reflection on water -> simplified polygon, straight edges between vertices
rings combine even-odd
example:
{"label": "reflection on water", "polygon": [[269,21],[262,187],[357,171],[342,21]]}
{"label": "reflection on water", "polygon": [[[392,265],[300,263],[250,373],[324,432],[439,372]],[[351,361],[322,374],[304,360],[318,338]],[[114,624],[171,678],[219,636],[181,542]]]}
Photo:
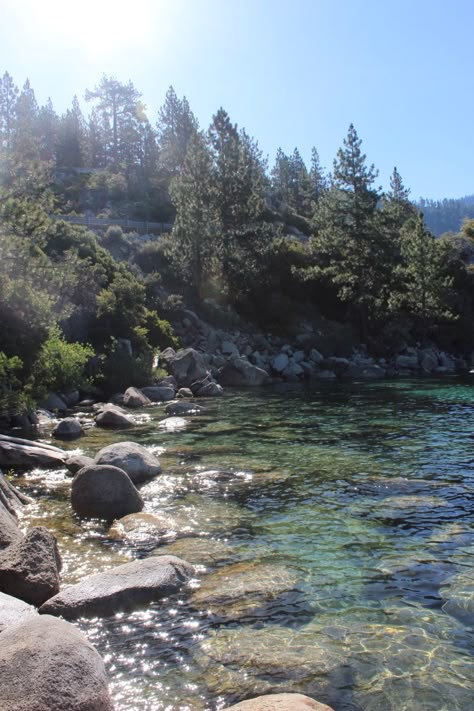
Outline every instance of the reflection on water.
{"label": "reflection on water", "polygon": [[82,522],[71,513],[68,497],[70,481],[62,472],[31,472],[19,484],[39,497],[24,518],[24,526],[39,523],[55,528],[64,557],[64,584],[138,556],[174,553],[197,564],[197,583],[177,596],[134,613],[79,622],[106,660],[117,710],[213,711],[249,696],[272,691],[299,691],[331,704],[336,711],[378,711],[382,710],[465,711],[473,706],[474,686],[472,629],[474,625],[474,391],[470,384],[453,379],[437,382],[318,383],[315,389],[287,385],[254,392],[235,392],[206,403],[207,409],[181,429],[160,428],[164,407],[149,409],[136,430],[118,434],[91,428],[80,444],[86,455],[114,441],[132,439],[159,451],[164,474],[141,488],[146,512],[173,522],[172,536],[129,535],[114,539],[103,521]]}

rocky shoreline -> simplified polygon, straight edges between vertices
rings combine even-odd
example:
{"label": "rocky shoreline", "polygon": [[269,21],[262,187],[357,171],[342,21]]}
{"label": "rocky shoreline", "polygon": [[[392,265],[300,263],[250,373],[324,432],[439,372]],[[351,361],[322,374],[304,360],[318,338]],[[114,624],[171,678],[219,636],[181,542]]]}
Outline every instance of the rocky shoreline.
{"label": "rocky shoreline", "polygon": [[[61,587],[61,553],[54,535],[42,525],[21,531],[21,510],[31,502],[0,471],[0,672],[2,679],[0,706],[18,711],[48,709],[113,709],[101,657],[70,621],[79,617],[102,616],[135,609],[166,598],[187,585],[197,573],[193,563],[172,554],[148,556],[84,578],[74,585]],[[388,360],[372,358],[362,352],[354,352],[350,358],[323,355],[313,344],[313,339],[302,334],[290,345],[280,339],[212,329],[190,311],[183,322],[190,339],[202,349],[188,347],[176,352],[170,347],[159,355],[159,366],[165,366],[170,375],[141,389],[132,386],[106,403],[81,400],[81,393],[53,394],[41,405],[62,416],[51,434],[57,440],[76,440],[91,426],[132,431],[138,423],[135,410],[162,403],[165,416],[158,426],[175,430],[186,425],[186,418],[198,415],[204,410],[194,399],[222,396],[225,387],[256,387],[281,382],[298,382],[306,380],[367,379],[419,376],[439,376],[469,371],[470,363],[433,348],[405,348]],[[72,456],[56,446],[0,434],[0,469],[21,471],[36,468],[66,469],[71,478],[71,508],[79,517],[105,519],[111,523],[111,536],[127,538],[138,534],[156,540],[178,524],[142,512],[144,502],[137,487],[162,473],[160,462],[152,453],[132,441],[109,445],[92,457]],[[213,610],[215,615],[232,615],[237,580],[243,575],[255,598],[291,589],[294,583],[289,572],[273,571],[266,576],[276,582],[273,593],[252,582],[252,569],[238,565],[229,573],[232,593],[219,586],[216,597],[212,575],[193,596],[194,603]],[[283,711],[310,708],[320,711],[331,711],[329,707],[297,694],[276,694],[242,702],[229,709],[254,711],[273,708]],[[236,479],[235,472],[200,472],[201,481],[207,478],[215,484]],[[42,410],[18,424],[36,426],[54,415]],[[75,405],[90,409],[91,416],[75,415]],[[198,332],[206,341],[199,343]]]}
{"label": "rocky shoreline", "polygon": [[[161,600],[167,606],[167,598],[186,586],[198,574],[195,565],[167,551],[152,554],[85,577],[65,588],[61,583],[61,552],[54,534],[43,526],[35,526],[25,531],[21,528],[22,511],[34,501],[23,495],[0,471],[0,676],[0,707],[16,711],[84,711],[106,711],[113,708],[103,661],[95,649],[74,625],[76,618],[103,617],[142,608]],[[35,467],[66,468],[71,475],[70,499],[72,511],[84,518],[99,517],[111,523],[111,535],[120,540],[138,534],[156,542],[178,524],[151,514],[139,514],[145,503],[136,487],[161,475],[161,463],[150,451],[133,442],[121,442],[101,448],[94,458],[69,456],[67,452],[51,445],[3,435],[0,439],[0,461],[3,467],[21,472]],[[193,593],[193,606],[214,610],[213,614],[236,614],[231,611],[249,605],[248,594],[258,606],[259,601],[293,588],[294,581],[290,572],[250,564],[234,564],[223,569],[225,574],[210,575],[207,583]],[[285,711],[308,708],[318,711],[332,711],[329,707],[300,694],[269,694],[228,708],[255,711],[269,707]],[[199,472],[201,483],[208,478],[216,483],[240,478],[232,472]],[[190,403],[176,401],[167,406],[172,412],[174,407],[198,410]],[[202,560],[202,552],[197,552],[197,560]]]}

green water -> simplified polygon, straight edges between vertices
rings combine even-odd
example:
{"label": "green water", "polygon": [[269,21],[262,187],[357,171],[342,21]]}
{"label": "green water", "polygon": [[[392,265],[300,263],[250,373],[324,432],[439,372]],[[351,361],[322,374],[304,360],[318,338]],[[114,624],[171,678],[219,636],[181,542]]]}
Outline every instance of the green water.
{"label": "green water", "polygon": [[[281,386],[257,391],[227,391],[223,398],[206,401],[207,410],[181,431],[165,431],[157,424],[164,416],[162,407],[144,411],[143,423],[131,433],[110,433],[91,428],[79,447],[90,455],[111,441],[132,439],[159,451],[164,474],[140,489],[148,511],[171,516],[187,534],[184,538],[131,543],[109,540],[104,522],[82,522],[71,513],[68,500],[70,481],[62,472],[32,472],[20,483],[39,497],[24,524],[43,523],[56,530],[64,556],[64,583],[130,559],[168,551],[201,562],[190,587],[173,598],[132,614],[121,614],[102,620],[81,620],[81,627],[105,658],[117,710],[218,710],[249,696],[276,691],[299,691],[327,703],[337,711],[464,711],[474,708],[474,390],[471,383],[452,379],[434,382],[321,383],[312,388]],[[218,468],[236,471],[236,477],[199,479],[199,471]]]}

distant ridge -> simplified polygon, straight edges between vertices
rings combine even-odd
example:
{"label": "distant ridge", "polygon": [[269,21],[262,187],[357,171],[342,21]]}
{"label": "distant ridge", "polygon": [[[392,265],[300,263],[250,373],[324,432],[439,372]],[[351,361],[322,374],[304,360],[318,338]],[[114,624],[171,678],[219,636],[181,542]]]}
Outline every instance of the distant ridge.
{"label": "distant ridge", "polygon": [[446,232],[451,232],[458,233],[465,218],[474,218],[474,193],[457,199],[446,199],[435,201],[422,198],[416,203],[417,207],[423,212],[426,224],[430,230],[434,235],[438,236]]}

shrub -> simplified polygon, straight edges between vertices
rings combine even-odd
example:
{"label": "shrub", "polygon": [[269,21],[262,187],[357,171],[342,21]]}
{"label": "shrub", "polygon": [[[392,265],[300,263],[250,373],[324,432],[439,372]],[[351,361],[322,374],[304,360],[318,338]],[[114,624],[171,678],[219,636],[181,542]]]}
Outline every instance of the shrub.
{"label": "shrub", "polygon": [[87,383],[85,372],[87,363],[94,355],[94,351],[90,346],[77,343],[67,343],[59,327],[55,326],[51,329],[49,337],[40,350],[38,358],[33,367],[33,392],[35,396],[40,397],[48,391],[62,392],[78,388]]}

